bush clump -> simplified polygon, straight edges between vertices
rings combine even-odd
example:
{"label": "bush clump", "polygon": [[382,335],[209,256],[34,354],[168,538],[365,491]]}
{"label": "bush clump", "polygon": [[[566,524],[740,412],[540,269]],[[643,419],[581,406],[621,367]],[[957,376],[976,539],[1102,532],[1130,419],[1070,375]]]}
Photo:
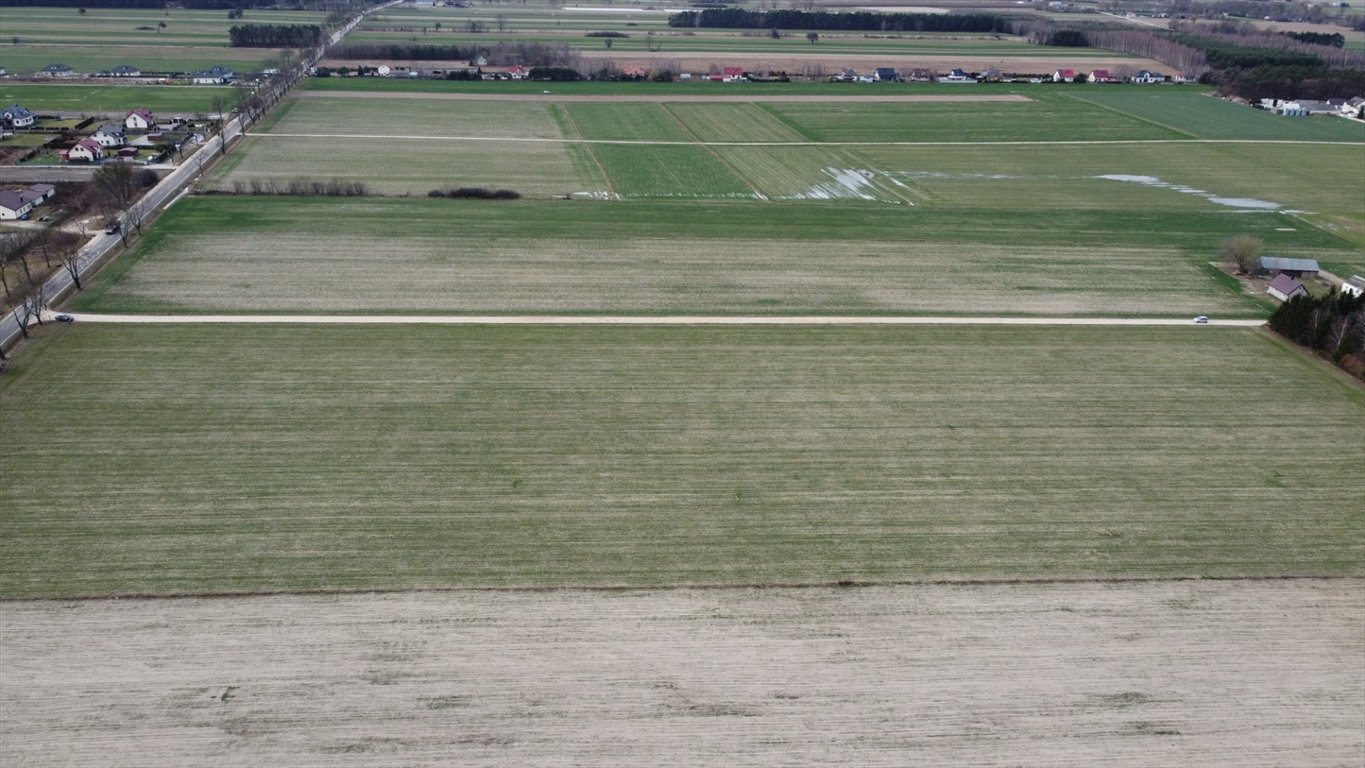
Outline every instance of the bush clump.
{"label": "bush clump", "polygon": [[502,200],[511,200],[520,199],[521,195],[517,191],[506,189],[492,189],[481,187],[455,187],[443,189],[433,189],[428,193],[428,197],[436,198]]}

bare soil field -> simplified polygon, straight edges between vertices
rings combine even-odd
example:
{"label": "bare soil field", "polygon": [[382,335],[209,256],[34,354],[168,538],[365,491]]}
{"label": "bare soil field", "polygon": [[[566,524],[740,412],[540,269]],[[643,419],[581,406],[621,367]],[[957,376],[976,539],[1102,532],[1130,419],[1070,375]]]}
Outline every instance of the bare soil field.
{"label": "bare soil field", "polygon": [[0,688],[0,764],[19,766],[520,766],[1033,765],[1066,766],[1358,766],[1365,757],[1365,583],[1345,580],[958,585],[784,589],[503,592],[491,591],[0,604],[0,635],[6,655]]}

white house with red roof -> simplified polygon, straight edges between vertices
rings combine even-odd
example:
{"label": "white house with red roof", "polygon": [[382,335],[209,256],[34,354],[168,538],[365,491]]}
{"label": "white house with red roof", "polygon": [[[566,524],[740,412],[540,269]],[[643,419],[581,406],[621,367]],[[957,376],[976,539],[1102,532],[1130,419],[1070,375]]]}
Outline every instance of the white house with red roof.
{"label": "white house with red roof", "polygon": [[131,110],[125,117],[124,124],[127,129],[134,130],[147,130],[151,128],[155,125],[155,120],[153,114],[148,110],[144,108]]}
{"label": "white house with red roof", "polygon": [[525,79],[528,75],[528,71],[521,66],[513,65],[507,69],[507,74],[514,80],[520,80]]}
{"label": "white house with red roof", "polygon": [[1097,69],[1091,71],[1087,78],[1088,82],[1093,83],[1106,83],[1115,82],[1108,69]]}
{"label": "white house with red roof", "polygon": [[727,66],[722,68],[721,76],[724,82],[740,82],[746,80],[743,67]]}
{"label": "white house with red roof", "polygon": [[91,138],[83,138],[71,148],[63,153],[67,162],[88,162],[93,163],[104,158],[103,148],[98,142]]}
{"label": "white house with red roof", "polygon": [[1075,78],[1076,74],[1074,70],[1070,69],[1057,69],[1052,77],[1053,82],[1070,82]]}

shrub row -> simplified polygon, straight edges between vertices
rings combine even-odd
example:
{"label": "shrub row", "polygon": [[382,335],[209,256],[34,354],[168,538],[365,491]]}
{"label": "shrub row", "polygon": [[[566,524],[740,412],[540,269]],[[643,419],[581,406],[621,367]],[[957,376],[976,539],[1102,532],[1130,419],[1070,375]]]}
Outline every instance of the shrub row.
{"label": "shrub row", "polygon": [[506,189],[491,189],[480,187],[456,187],[458,188],[434,189],[428,193],[428,197],[436,198],[504,200],[515,200],[521,197],[520,193]]}
{"label": "shrub row", "polygon": [[303,178],[298,178],[285,181],[266,179],[234,180],[231,191],[236,194],[299,196],[318,196],[351,197],[366,196],[369,188],[365,182],[336,179],[326,180],[314,180]]}

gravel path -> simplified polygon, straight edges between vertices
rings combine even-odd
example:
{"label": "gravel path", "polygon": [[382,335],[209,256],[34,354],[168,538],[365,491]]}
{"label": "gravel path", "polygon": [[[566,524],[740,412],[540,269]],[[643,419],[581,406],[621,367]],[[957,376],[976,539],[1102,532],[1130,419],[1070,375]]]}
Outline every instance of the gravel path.
{"label": "gravel path", "polygon": [[372,325],[394,324],[413,325],[784,325],[807,326],[862,325],[985,325],[1028,326],[1121,326],[1257,327],[1265,324],[1263,319],[1238,319],[1210,320],[1207,326],[1198,325],[1185,318],[1028,317],[968,316],[709,316],[698,315],[652,316],[607,315],[372,315],[262,314],[122,314],[70,313],[77,321],[95,323],[154,324],[301,324]]}
{"label": "gravel path", "polygon": [[[731,93],[710,95],[684,94],[673,95],[667,94],[554,94],[548,90],[539,94],[479,93],[472,92],[454,93],[343,91],[297,91],[299,98],[335,98],[392,99],[484,101],[541,102],[703,102],[707,103],[720,102],[752,103],[757,102],[887,102],[903,103],[924,102],[1032,102],[1031,98],[1016,94],[840,95],[800,95]],[[553,83],[546,83],[546,88],[553,88]]]}

